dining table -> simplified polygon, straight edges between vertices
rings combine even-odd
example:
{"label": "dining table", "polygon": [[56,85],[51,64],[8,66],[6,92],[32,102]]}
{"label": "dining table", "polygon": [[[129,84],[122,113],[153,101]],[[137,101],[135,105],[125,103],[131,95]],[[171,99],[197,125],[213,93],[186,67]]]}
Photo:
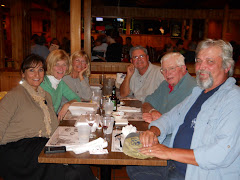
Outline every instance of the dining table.
{"label": "dining table", "polygon": [[[128,165],[154,166],[167,166],[167,160],[163,160],[155,157],[146,159],[139,159],[131,157],[127,155],[122,152],[111,152],[112,134],[107,135],[109,140],[108,145],[106,149],[108,150],[108,154],[100,154],[96,155],[85,152],[80,154],[76,154],[71,151],[67,151],[63,153],[45,154],[43,150],[41,152],[38,157],[38,163],[46,163],[69,164],[83,164],[96,165],[100,165],[101,173],[101,179],[111,179],[111,166],[114,165],[116,166],[121,165],[127,166]],[[139,132],[144,131],[148,129],[148,123],[141,121],[133,121],[129,120],[128,124],[135,126]],[[76,121],[77,120],[66,120],[66,119],[60,122],[59,126],[68,126],[73,127]],[[125,105],[137,107],[141,107],[141,103],[138,101],[130,100],[126,100]],[[95,131],[96,137],[103,137],[104,135],[102,129],[98,129]]]}

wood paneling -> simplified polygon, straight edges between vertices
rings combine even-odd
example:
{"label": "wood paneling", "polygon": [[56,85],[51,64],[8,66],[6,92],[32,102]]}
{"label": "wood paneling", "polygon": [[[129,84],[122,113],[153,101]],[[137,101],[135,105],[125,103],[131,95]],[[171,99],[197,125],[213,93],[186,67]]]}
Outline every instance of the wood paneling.
{"label": "wood paneling", "polygon": [[76,51],[81,49],[81,0],[70,0],[70,27],[71,49],[71,53],[75,52]]}
{"label": "wood paneling", "polygon": [[[166,18],[187,19],[205,19],[207,18],[223,20],[223,16],[224,10],[210,9],[212,10],[206,9],[176,9],[170,9],[150,8],[145,8],[125,7],[120,7],[108,6],[107,8],[103,6],[96,6],[92,7],[92,16],[95,17],[111,17],[132,18],[159,18],[157,17]],[[235,15],[232,16],[238,16],[238,12],[237,12],[233,10],[233,11],[230,12]]]}
{"label": "wood paneling", "polygon": [[12,0],[11,3],[10,15],[11,19],[11,29],[12,49],[12,59],[14,59],[14,65],[15,69],[19,69],[22,61],[30,51],[30,35],[31,37],[30,30],[30,18],[28,12],[27,14],[29,7],[30,9],[30,1],[28,0]]}
{"label": "wood paneling", "polygon": [[[91,66],[92,66],[91,76],[90,74],[89,80],[91,84],[98,84],[99,82],[99,75],[103,73],[106,75],[106,78],[112,78],[116,79],[116,73],[126,73],[126,71],[127,66],[131,63],[117,63],[119,62],[113,63],[115,62],[110,63],[106,62],[92,62]],[[7,91],[11,90],[14,87],[18,85],[21,78],[20,72],[8,72],[0,71],[0,91]],[[238,85],[240,82],[240,66],[236,66],[235,69],[233,77],[237,78]],[[186,64],[189,73],[193,76],[195,76],[195,65],[194,63],[192,64]],[[159,65],[160,67],[160,63],[154,63],[152,64]]]}
{"label": "wood paneling", "polygon": [[21,75],[20,72],[0,72],[0,91],[7,91],[11,90],[14,86],[15,88],[19,83],[21,79]]}
{"label": "wood paneling", "polygon": [[[2,26],[0,28],[0,68],[3,68],[4,66],[5,59],[4,61],[5,54],[4,47],[4,32]],[[3,23],[2,21],[3,19],[2,20],[3,14],[1,10],[0,13],[0,25],[4,24]]]}

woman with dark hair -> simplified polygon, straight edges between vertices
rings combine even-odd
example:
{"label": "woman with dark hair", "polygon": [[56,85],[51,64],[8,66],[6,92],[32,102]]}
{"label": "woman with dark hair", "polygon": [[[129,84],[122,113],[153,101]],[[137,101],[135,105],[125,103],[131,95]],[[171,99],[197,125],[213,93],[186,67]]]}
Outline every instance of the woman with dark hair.
{"label": "woman with dark hair", "polygon": [[21,72],[23,80],[23,83],[19,85],[6,94],[0,102],[0,172],[0,176],[5,180],[34,180],[32,179],[40,180],[59,179],[63,180],[68,179],[95,179],[88,165],[76,166],[68,165],[68,166],[57,164],[38,164],[38,156],[44,147],[50,137],[58,126],[58,121],[53,107],[51,95],[42,89],[40,85],[44,78],[45,68],[45,62],[43,58],[37,55],[31,55],[22,61]]}

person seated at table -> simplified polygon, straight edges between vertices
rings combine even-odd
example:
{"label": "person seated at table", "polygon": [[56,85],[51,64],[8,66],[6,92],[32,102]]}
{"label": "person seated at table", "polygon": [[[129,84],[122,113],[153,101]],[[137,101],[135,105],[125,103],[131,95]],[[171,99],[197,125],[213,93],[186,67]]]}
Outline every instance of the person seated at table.
{"label": "person seated at table", "polygon": [[121,62],[122,54],[122,44],[121,44],[117,42],[116,42],[115,38],[119,37],[117,36],[118,34],[117,30],[110,29],[112,30],[107,30],[106,35],[107,36],[106,39],[107,44],[108,44],[106,53],[106,57],[97,56],[99,57],[97,58],[99,58],[106,62]]}
{"label": "person seated at table", "polygon": [[[89,67],[90,65],[88,56],[85,51],[79,50],[80,51],[76,51],[70,56],[69,65],[69,70],[70,74],[63,77],[63,81],[70,87],[72,91],[76,93],[81,99],[82,100],[91,100],[92,94],[92,92],[89,84],[89,80],[87,76],[87,71],[89,71]],[[62,103],[63,101],[64,103],[64,105],[67,101],[67,99],[63,97]]]}
{"label": "person seated at table", "polygon": [[174,107],[181,102],[188,96],[191,94],[192,90],[196,85],[196,80],[187,72],[186,67],[184,60],[184,56],[178,52],[172,52],[164,55],[161,60],[161,71],[165,79],[154,92],[146,97],[144,102],[142,106],[143,118],[148,123],[157,119],[163,114],[169,111]]}
{"label": "person seated at table", "polygon": [[153,93],[164,79],[164,78],[160,71],[160,67],[152,64],[149,60],[147,49],[141,46],[135,46],[130,49],[130,53],[131,63],[127,68],[127,73],[125,78],[123,82],[120,87],[120,93],[121,97],[125,97],[129,95],[134,95],[136,99],[140,100],[140,101],[144,102],[146,96],[147,96]]}
{"label": "person seated at table", "polygon": [[[147,96],[142,106],[143,118],[144,121],[150,123],[159,118],[163,114],[169,111],[174,107],[181,102],[188,96],[192,93],[192,89],[196,86],[196,80],[187,72],[186,67],[184,61],[184,56],[178,52],[172,52],[163,56],[161,60],[161,64],[162,66],[161,71],[165,79],[154,92],[153,94]],[[169,142],[172,135],[168,135],[164,141],[164,145],[169,145]]]}
{"label": "person seated at table", "polygon": [[106,37],[104,36],[100,36],[96,39],[95,43],[95,47],[93,47],[92,55],[91,60],[91,61],[98,62],[103,62],[105,61],[100,58],[104,57],[104,58],[106,57],[106,53],[108,45],[106,42]]}
{"label": "person seated at table", "polygon": [[[63,50],[59,49],[51,52],[47,58],[46,63],[47,61],[47,69],[46,74],[44,78],[44,80],[41,84],[41,87],[51,95],[55,112],[58,113],[58,120],[62,120],[68,110],[68,107],[74,102],[80,102],[81,100],[79,96],[71,90],[68,86],[62,79],[65,74],[68,74],[69,68],[69,57],[67,53]],[[60,110],[61,101],[63,96],[67,99],[68,99],[68,102],[63,105]]]}
{"label": "person seated at table", "polygon": [[50,164],[42,164],[38,163],[38,156],[53,133],[59,124],[53,107],[51,95],[42,89],[40,85],[44,78],[45,66],[45,60],[40,56],[32,54],[24,59],[21,66],[21,72],[23,80],[23,83],[9,91],[0,102],[0,163],[0,176],[5,180],[43,180],[56,179],[60,180],[73,179],[95,179],[88,165],[74,165]]}
{"label": "person seated at table", "polygon": [[[235,179],[239,179],[240,149],[240,130],[239,132],[240,123],[239,119],[240,115],[239,106],[240,108],[240,88],[235,85],[236,81],[232,76],[234,71],[234,60],[232,59],[233,51],[232,47],[229,43],[219,40],[206,39],[198,44],[196,51],[196,61],[195,65],[197,86],[193,90],[191,95],[187,97],[184,101],[167,113],[163,114],[158,120],[151,122],[149,129],[140,135],[140,140],[144,147],[140,149],[141,153],[162,159],[168,160],[168,167],[151,167],[131,166],[127,167],[128,176],[132,179],[183,179],[187,180],[198,179],[210,180]],[[170,148],[160,144],[168,133],[173,133],[171,140]]]}

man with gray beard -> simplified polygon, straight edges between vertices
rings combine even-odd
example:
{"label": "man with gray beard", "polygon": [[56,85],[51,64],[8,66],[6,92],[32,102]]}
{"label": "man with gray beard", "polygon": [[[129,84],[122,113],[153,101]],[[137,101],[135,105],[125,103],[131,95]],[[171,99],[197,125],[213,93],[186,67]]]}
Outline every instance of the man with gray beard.
{"label": "man with gray beard", "polygon": [[[162,159],[169,160],[167,167],[129,166],[127,170],[130,179],[134,179],[141,180],[141,179],[182,180],[202,179],[207,180],[218,180],[239,179],[240,149],[240,133],[239,129],[240,125],[240,113],[239,109],[240,105],[240,88],[234,84],[237,82],[232,78],[234,67],[234,61],[232,57],[233,50],[231,44],[220,40],[207,39],[199,43],[196,52],[196,63],[195,67],[197,78],[196,76],[198,86],[193,89],[192,94],[181,103],[155,121],[151,122],[149,129],[140,135],[140,140],[143,146],[139,151],[144,154]],[[169,147],[160,144],[167,135],[172,133],[172,136]]]}

